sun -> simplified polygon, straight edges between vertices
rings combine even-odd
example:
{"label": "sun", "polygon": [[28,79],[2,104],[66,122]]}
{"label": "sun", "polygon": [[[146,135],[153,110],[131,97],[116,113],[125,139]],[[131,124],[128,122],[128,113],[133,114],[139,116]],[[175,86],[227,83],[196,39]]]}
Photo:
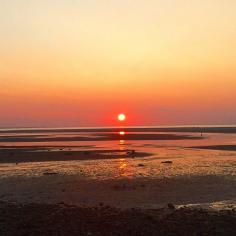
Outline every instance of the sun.
{"label": "sun", "polygon": [[126,119],[126,115],[122,113],[118,115],[118,120],[121,121],[125,121]]}

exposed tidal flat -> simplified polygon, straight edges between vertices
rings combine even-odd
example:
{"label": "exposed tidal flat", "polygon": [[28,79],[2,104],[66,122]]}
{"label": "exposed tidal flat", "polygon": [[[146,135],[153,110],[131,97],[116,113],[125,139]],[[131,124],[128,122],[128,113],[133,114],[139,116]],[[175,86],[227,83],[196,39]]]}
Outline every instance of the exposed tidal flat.
{"label": "exposed tidal flat", "polygon": [[[67,130],[13,130],[0,130],[0,195],[1,227],[3,235],[16,235],[17,228],[21,228],[18,235],[24,235],[38,227],[37,235],[61,232],[62,235],[73,235],[78,232],[82,235],[229,235],[235,235],[236,183],[236,133],[234,127],[227,127],[223,133],[223,127],[204,127],[205,133],[201,129],[191,128],[159,130],[155,128],[123,128],[104,130],[83,130],[79,129]],[[5,227],[6,223],[13,229],[12,233]],[[60,228],[53,227],[54,223],[64,225]],[[50,227],[43,229],[48,220]],[[71,221],[71,228],[64,223]],[[20,219],[22,215],[27,217]]]}

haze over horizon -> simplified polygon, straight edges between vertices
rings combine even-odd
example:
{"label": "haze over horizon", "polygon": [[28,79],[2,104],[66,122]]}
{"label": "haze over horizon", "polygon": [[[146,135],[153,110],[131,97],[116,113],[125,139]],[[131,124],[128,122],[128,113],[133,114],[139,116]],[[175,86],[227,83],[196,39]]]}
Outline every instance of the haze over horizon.
{"label": "haze over horizon", "polygon": [[121,125],[116,118],[118,113],[125,113],[128,119],[123,125],[149,125],[236,124],[235,100],[236,74],[235,60],[236,56],[236,0],[187,0],[151,0],[147,1],[141,0],[98,1],[62,0],[55,1],[1,0],[0,6],[0,127],[101,126]]}

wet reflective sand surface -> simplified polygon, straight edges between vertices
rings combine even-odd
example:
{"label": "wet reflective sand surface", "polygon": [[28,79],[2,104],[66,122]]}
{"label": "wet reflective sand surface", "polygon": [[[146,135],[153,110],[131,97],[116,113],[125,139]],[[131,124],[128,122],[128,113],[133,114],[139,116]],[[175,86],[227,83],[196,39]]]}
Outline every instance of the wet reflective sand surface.
{"label": "wet reflective sand surface", "polygon": [[[102,202],[117,207],[133,207],[156,208],[171,202],[177,205],[198,205],[217,208],[234,208],[236,201],[236,152],[234,148],[236,144],[236,134],[231,133],[205,133],[201,137],[201,133],[145,132],[130,132],[122,131],[116,132],[100,132],[74,133],[67,132],[55,133],[0,133],[0,179],[1,183],[0,194],[0,200],[18,202],[25,202],[56,203],[61,201],[80,205],[96,205]],[[230,145],[228,149],[220,150],[223,145]],[[217,146],[216,150],[211,150],[211,146]],[[204,149],[207,145],[208,149]]]}

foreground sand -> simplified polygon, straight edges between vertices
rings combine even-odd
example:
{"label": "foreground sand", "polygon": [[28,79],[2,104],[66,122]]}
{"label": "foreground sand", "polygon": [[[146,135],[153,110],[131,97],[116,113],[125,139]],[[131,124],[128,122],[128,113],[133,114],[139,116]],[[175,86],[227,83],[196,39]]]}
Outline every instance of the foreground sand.
{"label": "foreground sand", "polygon": [[193,235],[223,235],[234,236],[236,232],[236,211],[209,211],[198,209],[185,208],[175,209],[173,205],[169,204],[166,208],[155,210],[150,210],[132,209],[122,210],[105,206],[85,208],[81,208],[63,203],[55,205],[41,204],[33,204],[23,205],[7,204],[2,202],[0,205],[0,235],[8,236],[12,235],[16,236],[31,235],[82,235],[89,236],[96,235],[103,236],[110,235],[114,236],[118,235],[122,236],[127,235],[146,235],[150,236],[155,235],[165,236],[174,235],[186,236]]}

